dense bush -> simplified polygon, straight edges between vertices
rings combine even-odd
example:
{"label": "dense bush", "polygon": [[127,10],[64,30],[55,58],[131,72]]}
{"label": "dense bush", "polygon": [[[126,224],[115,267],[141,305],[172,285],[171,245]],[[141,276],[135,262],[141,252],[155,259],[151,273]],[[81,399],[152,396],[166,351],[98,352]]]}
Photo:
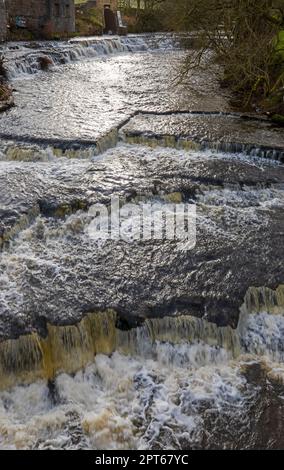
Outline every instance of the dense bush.
{"label": "dense bush", "polygon": [[160,10],[154,11],[141,10],[137,15],[137,20],[135,26],[136,33],[137,32],[153,32],[162,31],[164,28],[164,24],[162,14]]}

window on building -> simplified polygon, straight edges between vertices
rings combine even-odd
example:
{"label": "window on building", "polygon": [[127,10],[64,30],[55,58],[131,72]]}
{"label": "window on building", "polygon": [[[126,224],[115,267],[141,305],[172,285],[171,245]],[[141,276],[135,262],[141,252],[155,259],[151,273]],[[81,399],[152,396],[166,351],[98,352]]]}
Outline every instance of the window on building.
{"label": "window on building", "polygon": [[69,17],[70,15],[70,5],[66,3],[65,6],[65,12],[64,12],[66,17]]}
{"label": "window on building", "polygon": [[59,17],[60,17],[60,5],[57,1],[54,5],[54,16]]}

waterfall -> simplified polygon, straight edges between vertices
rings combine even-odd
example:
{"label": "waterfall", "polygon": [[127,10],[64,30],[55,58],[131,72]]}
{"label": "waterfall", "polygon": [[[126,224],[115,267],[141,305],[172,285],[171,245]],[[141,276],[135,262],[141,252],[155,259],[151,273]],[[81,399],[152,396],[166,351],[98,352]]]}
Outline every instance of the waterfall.
{"label": "waterfall", "polygon": [[139,110],[120,129],[119,137],[123,141],[130,144],[147,145],[151,147],[168,147],[180,150],[194,150],[203,151],[208,149],[217,152],[236,154],[244,154],[252,157],[269,159],[284,162],[284,148],[283,133],[278,129],[273,128],[267,119],[244,115],[239,113],[227,112],[175,110],[163,111],[151,111]]}
{"label": "waterfall", "polygon": [[96,38],[71,40],[67,43],[62,43],[50,42],[39,49],[31,52],[28,48],[24,46],[12,52],[8,49],[6,54],[8,59],[7,64],[8,74],[10,79],[14,79],[19,77],[24,74],[26,75],[35,74],[41,70],[40,59],[45,58],[52,66],[57,66],[86,59],[99,57],[117,53],[121,53],[145,51],[149,48],[143,38],[139,37],[111,37],[109,38]]}
{"label": "waterfall", "polygon": [[243,306],[241,308],[241,313],[239,323],[239,327],[242,349],[246,352],[260,356],[268,356],[277,362],[284,362],[284,285],[281,285],[275,290],[265,287],[253,287],[249,288],[246,294]]}
{"label": "waterfall", "polygon": [[170,363],[171,350],[160,345],[179,345],[186,344],[190,346],[184,354],[183,360],[203,365],[236,358],[243,353],[256,354],[260,356],[266,355],[276,359],[284,360],[284,286],[280,285],[275,291],[267,288],[249,288],[242,307],[238,328],[235,330],[230,327],[220,327],[201,318],[197,318],[187,315],[172,317],[145,319],[141,326],[124,331],[118,327],[118,314],[112,310],[91,313],[85,316],[78,324],[61,326],[46,324],[46,337],[41,336],[36,332],[0,343],[0,378],[1,388],[5,389],[18,384],[33,382],[38,379],[52,380],[60,372],[74,373],[93,361],[95,356],[101,354],[109,355],[115,352],[131,356],[156,357],[162,354]]}
{"label": "waterfall", "polygon": [[[193,344],[198,343],[209,346],[213,357],[218,349],[224,349],[228,351],[228,357],[236,357],[239,353],[239,342],[235,331],[230,327],[219,328],[215,325],[203,320],[188,316],[173,318],[167,317],[163,318],[146,320],[142,326],[126,331],[121,330],[116,327],[117,314],[111,310],[103,312],[95,312],[84,317],[81,322],[75,325],[59,326],[47,324],[47,334],[44,339],[36,333],[5,341],[0,344],[0,381],[2,389],[21,383],[30,383],[40,378],[48,380],[53,379],[59,372],[73,373],[83,368],[94,359],[95,354],[111,354],[116,351],[129,355],[141,354],[150,357],[156,353],[156,347],[158,343],[169,342],[173,344],[181,344],[185,342]],[[204,362],[204,354],[208,354],[207,347],[205,352],[199,352],[199,361]]]}
{"label": "waterfall", "polygon": [[[185,315],[172,317],[146,319],[140,326],[127,330],[119,329],[119,315],[113,310],[89,313],[76,325],[59,326],[47,324],[44,338],[36,333],[0,343],[0,448],[35,449],[152,449],[162,444],[174,448],[235,448],[236,444],[242,448],[258,447],[263,434],[262,411],[272,409],[270,415],[273,419],[268,430],[269,438],[274,433],[279,440],[277,426],[284,421],[280,408],[275,412],[275,391],[283,390],[284,376],[283,364],[271,361],[284,361],[284,324],[283,285],[275,290],[251,287],[245,297],[238,328],[224,327],[220,328],[206,320]],[[269,307],[270,313],[262,312],[264,305]]]}
{"label": "waterfall", "polygon": [[178,150],[192,150],[197,151],[212,150],[216,152],[220,152],[235,154],[244,154],[252,157],[269,159],[278,161],[284,164],[284,152],[282,148],[278,149],[259,145],[259,146],[250,144],[227,141],[209,141],[202,138],[198,140],[190,137],[183,137],[172,135],[158,135],[146,133],[138,133],[124,132],[122,128],[120,135],[121,140],[131,145],[146,145],[153,148],[158,147],[163,147],[174,148]]}

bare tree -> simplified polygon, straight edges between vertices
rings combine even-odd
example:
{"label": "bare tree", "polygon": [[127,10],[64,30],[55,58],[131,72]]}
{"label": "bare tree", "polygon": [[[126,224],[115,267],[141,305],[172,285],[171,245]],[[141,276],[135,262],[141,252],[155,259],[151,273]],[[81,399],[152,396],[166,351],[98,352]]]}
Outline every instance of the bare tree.
{"label": "bare tree", "polygon": [[167,10],[171,9],[171,15],[167,15],[167,22],[168,28],[180,31],[194,31],[198,38],[198,47],[194,53],[189,54],[183,69],[183,74],[188,74],[197,67],[201,66],[203,58],[208,55],[208,51],[212,51],[214,60],[224,67],[224,83],[229,84],[242,100],[242,105],[249,106],[254,99],[261,100],[277,92],[281,94],[284,83],[284,39],[281,43],[281,29],[284,25],[284,0],[175,0],[175,2],[167,0]]}

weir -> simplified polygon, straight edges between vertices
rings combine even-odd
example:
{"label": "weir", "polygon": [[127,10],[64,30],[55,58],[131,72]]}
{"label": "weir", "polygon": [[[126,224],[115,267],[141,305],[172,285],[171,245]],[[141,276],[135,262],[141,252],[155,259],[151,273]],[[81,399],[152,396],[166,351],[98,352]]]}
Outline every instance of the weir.
{"label": "weir", "polygon": [[279,129],[273,127],[267,120],[235,113],[201,112],[193,112],[177,111],[161,113],[157,112],[145,112],[137,111],[120,130],[120,137],[125,143],[147,145],[151,147],[168,147],[183,150],[212,150],[218,152],[247,155],[253,157],[265,158],[284,162],[284,144],[283,135]]}
{"label": "weir", "polygon": [[116,351],[129,355],[142,354],[148,356],[153,354],[153,346],[157,341],[178,344],[186,341],[190,343],[200,342],[216,348],[226,348],[232,357],[237,356],[239,349],[237,336],[231,327],[220,328],[203,320],[192,317],[165,318],[145,320],[142,326],[125,331],[116,328],[117,315],[113,310],[86,315],[79,324],[68,326],[61,326],[47,325],[47,334],[44,338],[35,333],[15,339],[2,342],[0,346],[0,385],[2,389],[23,383],[30,383],[39,379],[52,380],[59,372],[73,373],[81,369],[91,362],[97,354],[111,354]]}
{"label": "weir", "polygon": [[249,288],[246,294],[245,298],[244,303],[241,309],[242,313],[246,314],[263,313],[267,313],[273,315],[283,315],[284,297],[284,285],[280,285],[275,290],[265,287],[253,287]]}
{"label": "weir", "polygon": [[110,37],[108,38],[96,38],[71,40],[67,43],[60,43],[52,42],[40,44],[42,46],[37,52],[30,51],[30,47],[24,43],[16,52],[11,49],[6,49],[6,53],[8,60],[7,65],[9,78],[14,79],[23,75],[31,75],[42,71],[42,59],[51,66],[59,66],[65,64],[112,54],[143,51],[149,49],[143,38],[135,37]]}
{"label": "weir", "polygon": [[[185,56],[169,37],[159,42],[153,37],[71,39],[65,43],[11,44],[6,47],[9,74],[13,79],[16,106],[2,116],[0,167],[0,448],[24,448],[163,449],[267,447],[262,442],[279,444],[282,436],[276,435],[283,422],[282,402],[284,378],[284,296],[282,259],[284,131],[275,127],[264,117],[232,112],[226,97],[205,69],[197,78],[194,91],[172,86],[173,70]],[[157,215],[172,213],[172,205],[197,204],[197,244],[191,251],[186,244],[167,239],[134,239],[126,224],[122,231],[123,239],[95,240],[91,236],[96,204],[103,204],[110,217],[112,196],[118,196],[122,205],[131,204],[140,209],[143,204],[156,204]],[[134,233],[140,233],[139,220],[133,214]]]}
{"label": "weir", "polygon": [[[62,326],[47,324],[45,338],[36,333],[0,342],[0,386],[2,390],[21,384],[29,384],[39,379],[52,380],[60,373],[64,372],[70,374],[74,373],[90,364],[98,354],[110,355],[116,351],[126,355],[148,357],[156,356],[155,349],[157,344],[191,344],[195,349],[191,358],[185,359],[201,366],[207,363],[212,363],[230,359],[236,359],[241,353],[257,353],[254,342],[246,343],[244,338],[249,332],[248,327],[250,318],[254,321],[263,312],[272,318],[277,315],[284,319],[284,286],[280,285],[275,291],[267,288],[250,288],[245,297],[238,328],[220,327],[201,318],[185,315],[174,317],[152,318],[144,320],[141,326],[124,329],[119,328],[119,315],[113,310],[109,310],[91,313],[85,316],[78,324]],[[270,341],[268,337],[266,342],[258,352],[262,355],[275,356],[276,351],[269,349]],[[283,340],[280,345],[284,349]]]}
{"label": "weir", "polygon": [[132,145],[134,144],[147,145],[154,148],[161,146],[174,148],[180,150],[212,150],[218,152],[241,154],[244,154],[253,157],[264,158],[278,161],[284,164],[284,149],[276,149],[272,147],[260,146],[258,147],[251,144],[243,144],[235,142],[229,142],[207,141],[202,140],[198,142],[190,138],[172,136],[170,135],[155,135],[153,136],[140,134],[142,135],[127,135],[123,138],[124,142]]}
{"label": "weir", "polygon": [[[247,118],[255,128],[261,123],[265,132],[266,128],[272,145],[263,145],[259,140],[257,144],[258,135],[253,133],[254,144],[245,141],[252,138],[250,132],[242,131],[242,135],[237,137],[239,141],[234,142],[225,136],[224,130],[212,133],[213,140],[207,140],[208,126],[208,119],[216,122],[224,120],[232,139],[234,138],[235,127],[243,123],[243,116],[230,113],[215,113],[170,111],[166,113],[156,113],[137,110],[117,126],[112,128],[95,140],[69,140],[11,135],[0,133],[2,144],[0,150],[0,160],[17,161],[46,161],[62,157],[71,158],[86,159],[102,154],[109,149],[116,147],[120,143],[147,146],[154,148],[159,147],[173,148],[178,150],[191,151],[203,151],[210,150],[219,153],[248,155],[253,158],[264,158],[284,163],[284,142],[281,138],[276,145],[272,144],[273,137],[278,138],[278,134],[272,130],[270,124],[265,120],[254,118]],[[151,130],[144,132],[136,128],[136,120],[140,115],[146,120],[155,118],[168,120],[177,116],[188,119],[183,134],[189,135],[173,134],[157,134]],[[195,135],[194,119],[200,120],[199,134]],[[18,142],[17,146],[14,142]]]}

